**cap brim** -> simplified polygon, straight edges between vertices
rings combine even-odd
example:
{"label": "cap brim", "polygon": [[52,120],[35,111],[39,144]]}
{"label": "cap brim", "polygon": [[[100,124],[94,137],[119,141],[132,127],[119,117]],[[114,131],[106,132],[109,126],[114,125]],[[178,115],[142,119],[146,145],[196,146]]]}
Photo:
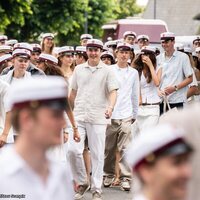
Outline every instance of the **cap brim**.
{"label": "cap brim", "polygon": [[59,99],[55,100],[52,100],[46,101],[44,105],[54,110],[66,110],[68,105],[67,102],[67,100],[65,99]]}
{"label": "cap brim", "polygon": [[15,55],[18,57],[28,59],[31,57],[27,55]]}
{"label": "cap brim", "polygon": [[168,148],[160,154],[164,155],[179,155],[193,152],[193,149],[189,144],[185,143],[178,143]]}

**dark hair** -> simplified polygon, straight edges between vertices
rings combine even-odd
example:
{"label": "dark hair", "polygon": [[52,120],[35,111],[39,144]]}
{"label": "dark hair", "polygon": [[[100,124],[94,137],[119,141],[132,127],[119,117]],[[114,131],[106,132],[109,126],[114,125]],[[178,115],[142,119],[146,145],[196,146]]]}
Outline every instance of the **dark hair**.
{"label": "dark hair", "polygon": [[[62,55],[58,57],[58,67],[61,67],[62,66],[62,62],[60,58],[64,57],[66,55]],[[75,64],[73,62],[70,67],[72,71],[74,70],[75,66]]]}
{"label": "dark hair", "polygon": [[87,53],[78,53],[76,54],[80,57],[79,58],[83,57],[86,62],[88,59]]}
{"label": "dark hair", "polygon": [[60,68],[58,66],[51,64],[50,64],[46,62],[44,62],[45,66],[44,74],[45,73],[47,75],[55,75],[64,77],[64,75]]}
{"label": "dark hair", "polygon": [[[136,58],[134,62],[134,68],[138,71],[140,79],[141,77],[141,75],[144,68],[145,66],[147,69],[147,76],[146,80],[147,78],[147,83],[150,83],[152,80],[152,76],[149,68],[146,64],[142,62],[142,54],[139,54]],[[152,53],[148,52],[149,57],[154,67],[155,70],[156,67],[156,57],[154,53]]]}
{"label": "dark hair", "polygon": [[115,61],[112,56],[108,55],[104,55],[100,57],[102,58],[100,59],[106,58],[110,58],[111,62],[111,65],[115,64]]}

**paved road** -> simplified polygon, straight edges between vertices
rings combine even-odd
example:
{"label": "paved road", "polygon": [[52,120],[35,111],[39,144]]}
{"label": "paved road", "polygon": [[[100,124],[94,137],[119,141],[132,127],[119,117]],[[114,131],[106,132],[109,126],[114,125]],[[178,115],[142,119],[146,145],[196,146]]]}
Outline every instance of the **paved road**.
{"label": "paved road", "polygon": [[[120,190],[120,188],[116,187],[112,187],[114,188],[103,188],[103,192],[102,196],[103,200],[132,200],[132,196],[131,192],[128,192]],[[89,190],[84,196],[85,197],[81,199],[83,200],[91,200],[92,198],[92,194]]]}

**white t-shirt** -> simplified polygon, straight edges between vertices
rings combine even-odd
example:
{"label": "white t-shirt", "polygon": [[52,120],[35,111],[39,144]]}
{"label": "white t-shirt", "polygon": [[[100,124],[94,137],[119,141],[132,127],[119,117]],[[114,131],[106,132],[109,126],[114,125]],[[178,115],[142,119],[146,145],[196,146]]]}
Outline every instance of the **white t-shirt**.
{"label": "white t-shirt", "polygon": [[140,83],[141,89],[142,103],[149,103],[149,104],[153,103],[157,103],[161,101],[159,96],[158,95],[158,89],[155,85],[152,79],[150,83],[147,83],[147,81],[142,71]]}

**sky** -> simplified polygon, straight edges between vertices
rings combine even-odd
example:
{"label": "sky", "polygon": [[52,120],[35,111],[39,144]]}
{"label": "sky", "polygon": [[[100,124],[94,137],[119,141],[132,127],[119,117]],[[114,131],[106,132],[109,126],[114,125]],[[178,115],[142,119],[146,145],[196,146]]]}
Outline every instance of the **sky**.
{"label": "sky", "polygon": [[143,6],[147,4],[148,0],[137,0],[137,4]]}

